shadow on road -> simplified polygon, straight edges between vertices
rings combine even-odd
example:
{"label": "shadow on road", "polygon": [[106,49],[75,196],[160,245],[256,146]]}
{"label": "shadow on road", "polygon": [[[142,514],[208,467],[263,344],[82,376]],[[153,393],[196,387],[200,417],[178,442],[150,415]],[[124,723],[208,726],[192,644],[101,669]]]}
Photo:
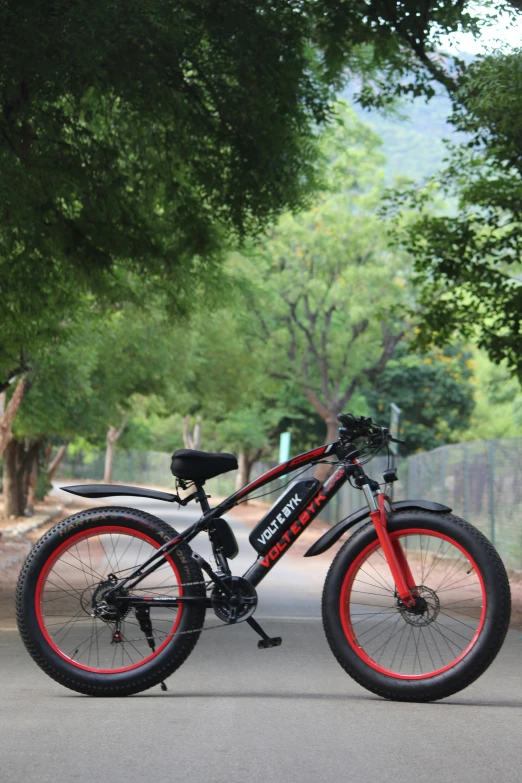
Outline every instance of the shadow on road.
{"label": "shadow on road", "polygon": [[[173,692],[146,692],[125,698],[138,699],[173,698],[178,699],[256,699],[334,701],[343,702],[379,702],[393,706],[402,705],[410,707],[416,703],[402,702],[395,702],[370,695],[362,695],[331,693],[313,693],[254,691],[244,691],[208,692],[179,691]],[[509,708],[522,709],[522,699],[517,700],[494,700],[490,701],[480,700],[458,700],[431,702],[428,706],[439,707],[467,707],[474,708],[479,707],[504,709]],[[70,694],[64,693],[54,698],[63,699],[83,700],[88,697],[78,694]]]}

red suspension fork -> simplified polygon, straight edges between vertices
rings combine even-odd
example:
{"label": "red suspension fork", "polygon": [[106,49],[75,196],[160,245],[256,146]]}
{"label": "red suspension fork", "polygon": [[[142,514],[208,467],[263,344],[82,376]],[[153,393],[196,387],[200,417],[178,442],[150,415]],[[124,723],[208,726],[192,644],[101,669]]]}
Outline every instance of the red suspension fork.
{"label": "red suspension fork", "polygon": [[400,542],[391,540],[387,530],[387,516],[385,506],[385,496],[379,493],[378,497],[379,509],[370,513],[370,517],[375,527],[384,555],[393,577],[396,586],[397,592],[404,604],[408,606],[413,605],[415,602],[410,589],[415,586],[414,581]]}

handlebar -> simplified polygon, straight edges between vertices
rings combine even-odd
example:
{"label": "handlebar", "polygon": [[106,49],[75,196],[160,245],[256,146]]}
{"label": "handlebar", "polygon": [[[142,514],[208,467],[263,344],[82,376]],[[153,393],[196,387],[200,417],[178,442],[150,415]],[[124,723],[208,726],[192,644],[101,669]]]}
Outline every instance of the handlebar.
{"label": "handlebar", "polygon": [[373,423],[370,417],[356,417],[350,413],[341,413],[337,415],[337,419],[341,425],[339,429],[339,437],[342,442],[348,442],[360,437],[366,437],[370,445],[378,450],[386,445],[390,442],[401,443],[405,443],[404,441],[391,436],[388,428]]}

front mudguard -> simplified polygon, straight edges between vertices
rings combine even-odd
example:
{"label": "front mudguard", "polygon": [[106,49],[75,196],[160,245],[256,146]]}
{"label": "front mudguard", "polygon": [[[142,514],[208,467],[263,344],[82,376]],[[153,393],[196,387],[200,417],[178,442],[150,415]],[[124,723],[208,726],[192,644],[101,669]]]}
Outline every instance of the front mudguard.
{"label": "front mudguard", "polygon": [[[348,530],[360,522],[369,517],[369,509],[366,507],[359,510],[342,520],[329,530],[310,547],[303,557],[311,557],[321,554],[331,547]],[[436,513],[445,513],[453,510],[445,505],[425,500],[406,500],[402,501],[394,502],[392,507],[394,511],[415,510],[428,511]]]}

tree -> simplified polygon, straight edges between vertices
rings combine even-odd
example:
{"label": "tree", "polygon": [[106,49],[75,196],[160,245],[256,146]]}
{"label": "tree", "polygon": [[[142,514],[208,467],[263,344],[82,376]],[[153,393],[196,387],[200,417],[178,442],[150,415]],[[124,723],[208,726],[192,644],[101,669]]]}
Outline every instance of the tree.
{"label": "tree", "polygon": [[310,5],[312,15],[315,20],[315,39],[324,53],[329,73],[332,77],[347,70],[350,75],[361,77],[358,99],[363,105],[386,106],[398,96],[434,96],[437,85],[441,85],[450,95],[456,91],[465,66],[462,60],[441,51],[441,39],[449,33],[465,31],[477,36],[502,12],[506,12],[511,4],[513,15],[520,7],[518,0],[503,4],[488,4],[489,15],[484,13],[484,4],[478,6],[467,0],[419,0],[404,0],[400,3],[391,3],[386,0],[357,0],[348,3],[341,0],[321,0]]}
{"label": "tree", "polygon": [[9,516],[23,514],[27,503],[30,473],[35,473],[45,451],[44,446],[51,439],[61,444],[81,434],[93,445],[106,444],[107,450],[105,481],[110,482],[114,447],[132,410],[134,396],[154,393],[160,396],[176,365],[171,353],[172,331],[167,312],[161,308],[161,301],[152,302],[149,310],[128,306],[109,316],[95,307],[85,311],[83,320],[69,324],[67,338],[37,356],[30,374],[31,389],[24,399],[13,425],[13,437],[4,456],[4,488]]}
{"label": "tree", "polygon": [[136,276],[155,290],[169,290],[173,307],[186,311],[206,280],[206,292],[213,290],[223,251],[231,242],[260,230],[284,210],[300,207],[317,184],[317,129],[328,119],[332,85],[339,86],[344,72],[362,79],[361,103],[381,105],[397,94],[432,94],[436,81],[455,95],[460,77],[451,58],[440,56],[437,49],[441,34],[461,29],[479,33],[482,17],[469,2],[386,3],[381,0],[351,3],[329,0],[313,3],[275,2],[250,4],[237,0],[223,4],[150,1],[123,5],[94,2],[69,4],[5,0],[0,9],[0,289],[4,338],[0,347],[0,384],[8,382],[20,366],[26,371],[32,352],[59,336],[61,320],[72,315],[85,289],[115,305],[129,299],[139,301]]}
{"label": "tree", "polygon": [[264,355],[265,365],[272,376],[302,393],[326,425],[326,442],[337,439],[337,414],[347,409],[356,394],[372,383],[382,373],[409,327],[395,312],[397,304],[407,301],[406,260],[389,252],[385,230],[374,213],[380,190],[378,139],[345,109],[326,145],[331,164],[328,189],[314,208],[295,217],[285,216],[255,256],[250,273],[257,276],[260,297],[251,301],[251,339],[257,338],[257,350]]}
{"label": "tree", "polygon": [[7,329],[0,355],[9,372],[18,365],[21,350],[27,352],[54,323],[40,313],[52,311],[56,321],[75,304],[82,287],[115,302],[132,295],[130,272],[169,292],[176,309],[187,310],[206,276],[214,276],[216,259],[231,240],[258,231],[281,210],[298,206],[314,184],[316,165],[313,140],[316,124],[325,120],[329,93],[321,80],[319,59],[307,42],[308,21],[285,2],[252,5],[238,0],[216,8],[215,4],[153,1],[123,5],[81,1],[73,5],[7,1],[0,7],[0,288]]}
{"label": "tree", "polygon": [[[230,450],[238,455],[239,469],[237,478],[238,486],[248,483],[253,462],[271,452],[280,421],[292,408],[280,402],[278,391],[279,384],[265,374],[259,355],[253,349],[244,323],[250,317],[245,308],[247,304],[238,285],[235,298],[211,313],[201,311],[194,314],[190,323],[190,329],[179,331],[176,343],[177,368],[169,380],[169,387],[165,394],[165,408],[170,415],[174,410],[183,417],[184,447],[211,450]],[[192,438],[196,433],[199,439],[196,443]]]}
{"label": "tree", "polygon": [[375,421],[385,423],[389,413],[390,402],[395,402],[401,409],[401,431],[399,437],[406,442],[399,450],[402,457],[418,451],[434,449],[443,443],[458,442],[469,425],[475,405],[472,378],[471,354],[457,347],[448,348],[443,351],[433,350],[424,355],[409,353],[403,343],[397,349],[394,356],[380,374],[375,378],[372,387],[364,393]]}
{"label": "tree", "polygon": [[0,392],[0,459],[12,438],[12,427],[14,419],[22,402],[24,394],[26,390],[26,381],[24,376],[17,381],[14,391],[6,406],[6,390]]}
{"label": "tree", "polygon": [[522,433],[522,392],[519,381],[510,372],[505,361],[500,364],[493,364],[485,352],[475,348],[472,354],[471,364],[473,372],[473,381],[475,405],[474,411],[468,426],[461,434],[461,440],[488,440],[507,437],[520,437]]}
{"label": "tree", "polygon": [[[522,109],[522,49],[511,53],[486,56],[471,65],[460,81],[455,97],[452,121],[456,129],[467,134],[468,141],[452,146],[446,168],[423,189],[410,185],[397,190],[391,207],[396,219],[396,238],[414,258],[423,311],[417,345],[423,349],[433,343],[444,344],[454,340],[475,340],[497,364],[504,360],[518,378],[522,380],[522,220],[520,207],[522,191],[522,149],[518,117]],[[454,209],[440,210],[441,194]]]}

